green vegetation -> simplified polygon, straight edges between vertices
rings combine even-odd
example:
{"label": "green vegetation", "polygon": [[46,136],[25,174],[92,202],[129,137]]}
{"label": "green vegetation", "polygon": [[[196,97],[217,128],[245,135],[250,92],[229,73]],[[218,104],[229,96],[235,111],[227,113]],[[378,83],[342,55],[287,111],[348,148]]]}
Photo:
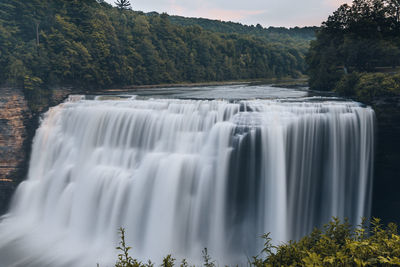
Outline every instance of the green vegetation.
{"label": "green vegetation", "polygon": [[344,96],[350,97],[354,97],[361,101],[365,103],[372,103],[373,100],[380,97],[391,96],[396,96],[400,95],[400,73],[395,74],[379,73],[361,73],[353,72],[353,73],[342,76],[341,80],[336,84],[334,90],[340,94]]}
{"label": "green vegetation", "polygon": [[[169,19],[173,24],[184,26],[200,26],[204,29],[214,32],[224,33],[249,35],[263,38],[269,42],[286,43],[292,43],[296,42],[296,46],[300,46],[303,48],[308,49],[309,45],[308,41],[315,39],[315,34],[319,27],[296,27],[292,28],[276,27],[271,27],[265,28],[258,24],[256,26],[252,25],[244,25],[240,23],[232,22],[226,22],[218,20],[214,20],[203,18],[190,18],[178,16],[170,16]],[[148,15],[158,15],[157,13],[153,12]]]}
{"label": "green vegetation", "polygon": [[342,223],[336,218],[328,224],[322,230],[316,229],[309,235],[296,242],[294,241],[273,248],[268,238],[264,250],[265,258],[255,257],[253,264],[257,266],[398,266],[400,263],[400,237],[398,234],[397,225],[391,223],[385,228],[382,227],[379,219],[373,219],[369,228],[368,223],[364,220],[362,224],[354,229],[346,221]]}
{"label": "green vegetation", "polygon": [[[309,235],[304,237],[298,241],[293,241],[277,246],[271,244],[272,241],[268,234],[264,235],[265,244],[261,254],[253,259],[248,265],[258,267],[291,266],[400,266],[400,237],[396,224],[391,223],[385,228],[381,225],[380,220],[375,218],[369,223],[364,219],[362,224],[354,228],[347,221],[341,222],[335,217],[331,222],[323,227],[323,229],[316,229]],[[121,247],[117,247],[123,252],[119,255],[119,260],[116,265],[118,267],[138,267],[155,266],[151,262],[144,264],[132,259],[127,253],[130,248],[125,245],[125,231],[121,228]],[[214,267],[215,265],[205,248],[203,252],[203,266],[210,267]],[[175,266],[175,259],[170,255],[164,258],[162,266],[166,266],[170,267]],[[183,260],[179,266],[188,266],[187,260]]]}
{"label": "green vegetation", "polygon": [[[143,263],[136,259],[133,259],[129,254],[129,250],[131,250],[131,247],[127,246],[125,239],[125,231],[124,227],[119,229],[120,239],[120,245],[116,249],[121,252],[118,255],[118,260],[115,265],[115,267],[154,267],[154,263],[149,260],[147,263]],[[203,265],[206,267],[214,267],[216,266],[210,255],[209,256],[208,252],[206,247],[202,252],[203,259],[204,261]],[[175,266],[176,259],[169,254],[163,260],[161,267],[171,267]],[[180,267],[189,267],[189,265],[185,258],[179,264]]]}
{"label": "green vegetation", "polygon": [[[238,33],[232,32],[219,32],[208,30],[197,25],[183,26],[171,22],[171,18],[166,14],[148,14],[130,10],[129,1],[117,1],[118,7],[113,7],[103,1],[87,0],[3,0],[0,4],[0,84],[24,88],[29,96],[39,98],[50,88],[59,86],[90,89],[136,85],[168,83],[215,81],[285,77],[297,77],[306,71],[305,56],[312,29],[306,29],[305,38],[301,37],[303,31],[299,28],[291,30],[280,29],[284,33],[274,32],[274,41],[250,32],[251,27]],[[304,40],[297,45],[290,36],[292,32],[297,34],[296,40]]]}
{"label": "green vegetation", "polygon": [[[400,64],[400,2],[397,0],[355,0],[351,6],[344,4],[328,18],[327,22],[323,22],[321,29],[318,31],[316,40],[311,42],[311,47],[306,59],[309,66],[309,83],[311,89],[322,90],[333,90],[340,80],[339,91],[343,90],[343,86],[347,83],[349,85],[355,82],[355,78],[358,74],[343,78],[343,76],[353,73],[365,73],[380,72],[383,70],[395,72],[394,68]],[[368,77],[362,74],[362,79],[371,80],[371,76]]]}

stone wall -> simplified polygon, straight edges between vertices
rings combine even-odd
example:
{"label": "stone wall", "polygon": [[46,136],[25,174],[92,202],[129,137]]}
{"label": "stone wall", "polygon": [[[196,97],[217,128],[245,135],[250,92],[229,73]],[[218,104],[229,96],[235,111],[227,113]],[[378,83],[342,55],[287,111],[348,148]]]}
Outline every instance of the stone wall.
{"label": "stone wall", "polygon": [[28,135],[26,126],[28,122],[32,117],[25,99],[22,92],[18,89],[2,88],[0,90],[0,212],[3,212],[7,205],[9,197],[17,184],[20,172],[20,167],[23,165],[27,158],[26,151],[26,140]]}

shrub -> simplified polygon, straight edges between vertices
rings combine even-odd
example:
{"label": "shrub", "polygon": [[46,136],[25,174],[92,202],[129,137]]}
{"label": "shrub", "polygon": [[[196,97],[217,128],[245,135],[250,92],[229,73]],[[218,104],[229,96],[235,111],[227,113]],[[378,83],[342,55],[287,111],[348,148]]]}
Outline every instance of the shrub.
{"label": "shrub", "polygon": [[342,96],[347,96],[356,97],[358,101],[369,103],[380,97],[389,97],[393,96],[400,95],[400,74],[380,73],[360,73],[354,72],[343,76],[339,82],[335,86],[334,90]]}
{"label": "shrub", "polygon": [[[264,258],[259,256],[254,258],[253,265],[258,267],[261,266],[360,266],[400,266],[400,238],[395,224],[390,224],[385,228],[382,227],[379,219],[372,219],[370,228],[364,219],[362,224],[355,228],[351,228],[346,219],[342,224],[338,218],[334,218],[330,223],[324,226],[322,230],[316,229],[309,235],[304,237],[297,242],[291,241],[285,244],[266,250],[269,253],[264,254]],[[266,246],[271,247],[270,242],[266,242]]]}
{"label": "shrub", "polygon": [[376,97],[399,95],[400,93],[400,74],[392,75],[393,74],[375,73],[362,74],[356,89],[358,98],[362,101],[367,102],[367,103],[373,101]]}
{"label": "shrub", "polygon": [[[386,227],[382,226],[379,219],[375,218],[370,222],[364,219],[360,225],[356,227],[351,226],[346,219],[341,222],[337,217],[320,229],[316,229],[311,233],[298,241],[293,241],[277,246],[272,246],[272,240],[268,233],[262,236],[265,241],[262,253],[254,258],[248,265],[258,267],[291,266],[400,266],[400,238],[396,224],[391,223]],[[126,245],[125,240],[125,231],[121,227],[120,232],[121,237],[120,246],[116,248],[121,251],[116,267],[151,267],[155,265],[151,262],[144,264],[135,259],[130,258],[128,252],[131,248]],[[203,266],[208,267],[215,267],[216,265],[208,253],[207,248],[202,251],[203,259]],[[170,267],[175,266],[175,260],[170,254],[163,259],[161,266]],[[182,260],[180,266],[185,267],[189,266],[186,260]]]}
{"label": "shrub", "polygon": [[334,91],[344,96],[352,96],[356,95],[356,88],[359,82],[360,76],[358,73],[354,72],[353,73],[346,75],[344,75],[341,79],[336,85]]}
{"label": "shrub", "polygon": [[[133,248],[128,246],[127,246],[125,238],[125,228],[119,228],[120,240],[119,246],[115,248],[121,253],[118,256],[118,260],[115,265],[115,267],[154,267],[154,263],[150,260],[146,263],[143,263],[136,259],[134,259],[129,255],[129,251]],[[163,260],[161,267],[171,267],[175,266],[176,259],[169,254]],[[207,252],[207,249],[203,249],[203,257],[205,261],[205,267],[216,267]],[[180,267],[190,267],[185,258],[183,259],[180,264]]]}

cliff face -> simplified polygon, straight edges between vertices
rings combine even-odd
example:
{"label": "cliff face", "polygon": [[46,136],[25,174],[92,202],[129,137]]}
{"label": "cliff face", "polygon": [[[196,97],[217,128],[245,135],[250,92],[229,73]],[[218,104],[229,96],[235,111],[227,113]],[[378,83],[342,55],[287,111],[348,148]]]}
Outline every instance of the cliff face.
{"label": "cliff face", "polygon": [[0,91],[0,170],[0,212],[3,212],[7,206],[9,198],[16,185],[21,178],[22,167],[27,159],[26,150],[26,143],[28,135],[27,129],[27,125],[32,116],[23,94],[20,90],[8,88],[2,88]]}
{"label": "cliff face", "polygon": [[38,107],[40,112],[39,113],[32,113],[22,91],[14,88],[0,88],[0,215],[7,210],[11,196],[18,184],[26,177],[28,168],[32,141],[39,122],[39,117],[40,113],[45,111],[51,106],[61,103],[71,91],[70,89],[52,89],[52,98],[45,102],[47,104]]}
{"label": "cliff face", "polygon": [[373,194],[373,206],[372,215],[382,219],[384,223],[393,222],[400,224],[400,137],[400,97],[388,97],[375,100],[373,104],[376,113],[377,121],[377,141],[375,167]]}

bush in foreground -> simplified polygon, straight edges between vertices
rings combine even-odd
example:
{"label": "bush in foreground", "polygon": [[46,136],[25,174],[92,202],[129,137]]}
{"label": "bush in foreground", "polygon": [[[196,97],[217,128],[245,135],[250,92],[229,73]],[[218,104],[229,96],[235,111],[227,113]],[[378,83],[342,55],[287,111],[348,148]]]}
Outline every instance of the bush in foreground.
{"label": "bush in foreground", "polygon": [[336,217],[330,223],[324,226],[322,230],[316,229],[309,235],[296,242],[292,241],[286,244],[275,247],[271,245],[270,239],[267,238],[263,252],[265,256],[264,258],[254,257],[253,265],[258,266],[400,266],[400,237],[397,230],[397,225],[391,223],[385,228],[380,224],[380,220],[375,218],[368,224],[365,219],[362,224],[354,228],[346,221],[342,223]]}
{"label": "bush in foreground", "polygon": [[[120,237],[120,241],[119,246],[115,248],[120,252],[118,255],[118,260],[115,265],[115,267],[154,267],[154,263],[149,260],[147,263],[143,263],[136,259],[134,259],[129,255],[129,251],[133,247],[129,247],[126,243],[125,236],[125,231],[124,227],[119,229]],[[203,265],[206,267],[215,267],[215,263],[212,259],[208,252],[207,247],[202,251],[203,261],[204,259]],[[164,257],[163,261],[161,265],[163,267],[171,267],[175,266],[176,259],[170,254]],[[190,267],[186,259],[183,259],[178,266],[183,267]]]}
{"label": "bush in foreground", "polygon": [[[400,238],[396,224],[391,223],[386,227],[382,226],[379,219],[374,218],[370,223],[364,220],[362,224],[354,228],[346,220],[343,222],[334,217],[332,221],[321,229],[315,229],[311,234],[304,237],[298,241],[293,241],[277,246],[272,246],[272,241],[268,234],[263,235],[265,244],[261,254],[253,258],[249,265],[258,267],[281,266],[400,266]],[[120,246],[116,248],[121,252],[115,267],[151,267],[155,265],[151,262],[143,263],[129,256],[128,252],[131,248],[126,245],[125,240],[125,231],[121,227],[120,231],[121,237]],[[179,266],[185,267],[190,266],[185,259],[177,265],[174,259],[170,254],[164,258],[162,265],[166,267]],[[216,267],[215,263],[208,254],[207,249],[203,249],[204,266],[209,267]]]}

